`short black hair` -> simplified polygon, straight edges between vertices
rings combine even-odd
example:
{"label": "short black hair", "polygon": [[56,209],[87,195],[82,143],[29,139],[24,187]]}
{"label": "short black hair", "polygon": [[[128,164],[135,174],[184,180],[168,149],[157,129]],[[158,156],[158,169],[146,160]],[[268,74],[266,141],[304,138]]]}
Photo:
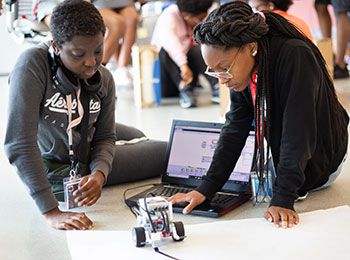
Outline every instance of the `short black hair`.
{"label": "short black hair", "polygon": [[293,1],[291,0],[271,0],[268,2],[271,2],[275,5],[276,9],[281,10],[286,12],[293,3]]}
{"label": "short black hair", "polygon": [[100,33],[105,34],[106,29],[104,24],[103,19],[99,12],[94,5],[86,1],[82,0],[65,0],[59,4],[54,8],[50,22],[50,29],[53,39],[59,48],[62,47],[62,43],[71,41],[74,36],[94,36]]}
{"label": "short black hair", "polygon": [[182,12],[187,12],[187,13],[195,15],[203,13],[208,11],[208,9],[212,6],[213,2],[213,0],[177,0],[176,3],[181,13]]}

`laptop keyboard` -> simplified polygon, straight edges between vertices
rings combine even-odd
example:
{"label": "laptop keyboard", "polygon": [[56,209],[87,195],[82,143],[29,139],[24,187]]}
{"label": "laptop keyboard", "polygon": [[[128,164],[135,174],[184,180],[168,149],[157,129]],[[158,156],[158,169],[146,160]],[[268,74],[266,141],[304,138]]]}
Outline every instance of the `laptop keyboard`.
{"label": "laptop keyboard", "polygon": [[221,204],[225,204],[237,198],[238,195],[234,194],[228,194],[216,193],[212,200],[211,201],[212,203]]}
{"label": "laptop keyboard", "polygon": [[[191,191],[192,191],[192,189],[181,187],[164,186],[160,188],[151,193],[156,196],[170,197],[176,194],[177,193],[187,193]],[[217,192],[211,201],[211,203],[221,204],[225,204],[237,198],[238,194],[218,193]]]}
{"label": "laptop keyboard", "polygon": [[154,192],[152,192],[153,194],[157,196],[170,197],[176,194],[177,193],[187,193],[191,191],[192,191],[192,189],[180,187],[176,187],[164,186],[162,188],[158,189]]}

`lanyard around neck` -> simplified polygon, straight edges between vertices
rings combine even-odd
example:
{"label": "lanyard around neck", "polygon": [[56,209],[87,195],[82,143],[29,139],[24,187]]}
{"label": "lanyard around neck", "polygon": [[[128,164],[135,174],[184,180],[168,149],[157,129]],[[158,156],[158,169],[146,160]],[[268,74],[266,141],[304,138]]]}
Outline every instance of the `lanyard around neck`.
{"label": "lanyard around neck", "polygon": [[68,136],[69,154],[72,166],[72,170],[73,169],[75,164],[76,164],[76,160],[73,147],[73,139],[72,128],[78,125],[82,120],[84,114],[84,110],[80,100],[80,95],[81,91],[80,82],[78,85],[78,89],[76,94],[77,98],[77,111],[79,116],[76,119],[72,120],[72,113],[73,115],[72,108],[73,108],[72,101],[72,95],[66,95],[66,100],[68,116],[68,120],[67,133]]}

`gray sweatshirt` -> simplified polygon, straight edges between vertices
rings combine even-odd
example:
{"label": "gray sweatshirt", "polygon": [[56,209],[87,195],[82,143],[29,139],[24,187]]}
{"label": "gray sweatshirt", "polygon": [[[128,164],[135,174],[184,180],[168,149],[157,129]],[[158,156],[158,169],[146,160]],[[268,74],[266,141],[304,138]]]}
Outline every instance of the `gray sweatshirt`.
{"label": "gray sweatshirt", "polygon": [[[41,213],[45,213],[59,206],[51,190],[51,186],[47,178],[42,158],[69,164],[67,125],[68,121],[66,99],[53,85],[48,58],[48,44],[44,43],[27,50],[20,56],[13,70],[10,75],[9,82],[10,87],[8,125],[5,140],[5,149],[9,160],[16,168],[20,178],[28,188],[29,192],[39,209]],[[99,70],[101,74],[102,82],[100,90],[91,96],[88,132],[88,143],[91,148],[91,160],[89,166],[91,172],[98,170],[104,173],[106,179],[111,169],[115,151],[115,88],[112,76],[108,70],[101,66]],[[75,128],[73,130],[73,146],[76,148],[80,141],[80,131]],[[72,95],[73,119],[78,117],[76,96]]]}

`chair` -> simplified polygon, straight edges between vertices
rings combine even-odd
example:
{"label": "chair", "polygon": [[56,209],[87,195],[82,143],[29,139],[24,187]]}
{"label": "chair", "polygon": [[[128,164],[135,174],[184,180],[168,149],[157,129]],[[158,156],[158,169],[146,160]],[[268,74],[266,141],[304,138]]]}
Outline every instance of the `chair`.
{"label": "chair", "polygon": [[156,68],[155,63],[156,58],[157,60],[157,50],[155,46],[149,45],[144,45],[140,46],[134,45],[132,48],[133,79],[134,91],[134,100],[135,106],[141,108],[154,106],[155,104],[160,105],[159,79],[154,78],[156,74],[154,70]]}

